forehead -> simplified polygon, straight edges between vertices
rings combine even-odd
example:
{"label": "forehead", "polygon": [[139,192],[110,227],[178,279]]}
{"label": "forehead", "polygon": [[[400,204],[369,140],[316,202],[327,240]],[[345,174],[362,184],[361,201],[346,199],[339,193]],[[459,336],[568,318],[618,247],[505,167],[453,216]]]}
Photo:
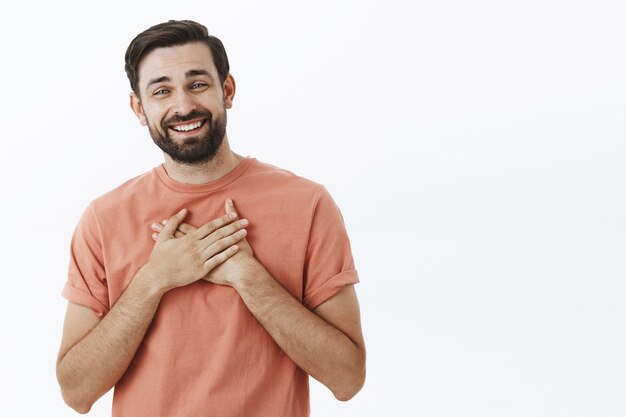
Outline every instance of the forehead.
{"label": "forehead", "polygon": [[184,75],[189,69],[203,69],[207,71],[217,79],[217,70],[213,62],[212,55],[209,47],[205,44],[201,42],[192,42],[184,45],[160,48],[155,49],[144,56],[140,62],[138,69],[138,81],[139,85],[144,85],[151,79],[162,77],[168,77],[173,80]]}

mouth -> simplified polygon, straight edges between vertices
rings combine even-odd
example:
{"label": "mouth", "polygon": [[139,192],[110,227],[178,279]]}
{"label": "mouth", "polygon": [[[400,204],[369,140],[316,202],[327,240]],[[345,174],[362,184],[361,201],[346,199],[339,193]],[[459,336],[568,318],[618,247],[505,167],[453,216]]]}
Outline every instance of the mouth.
{"label": "mouth", "polygon": [[195,133],[200,129],[206,124],[207,119],[203,119],[195,121],[175,124],[168,126],[168,129],[172,130],[175,132],[185,134]]}

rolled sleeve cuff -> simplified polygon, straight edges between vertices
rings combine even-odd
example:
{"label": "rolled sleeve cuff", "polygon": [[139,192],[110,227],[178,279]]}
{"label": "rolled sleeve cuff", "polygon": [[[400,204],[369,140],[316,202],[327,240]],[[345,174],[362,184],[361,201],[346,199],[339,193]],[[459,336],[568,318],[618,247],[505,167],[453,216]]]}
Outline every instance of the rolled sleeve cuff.
{"label": "rolled sleeve cuff", "polygon": [[359,278],[356,270],[347,270],[336,275],[324,283],[322,286],[306,296],[303,301],[304,305],[311,310],[313,310],[324,302],[331,298],[347,285],[359,283]]}
{"label": "rolled sleeve cuff", "polygon": [[76,288],[72,286],[68,283],[66,283],[62,292],[62,296],[69,301],[89,308],[94,311],[97,316],[101,318],[109,311],[108,307],[106,306],[97,299],[90,294]]}

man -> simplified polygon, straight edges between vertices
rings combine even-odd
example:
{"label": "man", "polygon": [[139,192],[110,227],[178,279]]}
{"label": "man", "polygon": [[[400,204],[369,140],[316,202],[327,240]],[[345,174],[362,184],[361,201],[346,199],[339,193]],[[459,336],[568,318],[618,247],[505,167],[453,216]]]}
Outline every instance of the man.
{"label": "man", "polygon": [[95,401],[115,385],[112,416],[284,416],[309,416],[308,374],[327,386],[339,400],[348,400],[362,388],[365,376],[365,351],[360,323],[358,302],[352,285],[358,282],[341,214],[324,187],[252,158],[242,157],[231,151],[226,131],[226,109],[232,108],[235,84],[222,43],[197,22],[171,21],[148,28],[132,41],[126,53],[126,69],[131,85],[130,106],[164,154],[165,163],[94,200],[83,214],[72,239],[70,267],[63,295],[69,300],[57,366],[57,375],[64,400],[79,413],[87,413]]}

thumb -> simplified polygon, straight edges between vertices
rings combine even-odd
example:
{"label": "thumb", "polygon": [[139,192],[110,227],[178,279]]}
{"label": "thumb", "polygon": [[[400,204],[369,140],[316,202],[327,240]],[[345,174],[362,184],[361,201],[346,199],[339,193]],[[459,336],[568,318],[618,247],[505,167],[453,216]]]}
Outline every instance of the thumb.
{"label": "thumb", "polygon": [[225,203],[225,210],[227,214],[233,213],[237,214],[237,213],[234,207],[234,203],[233,203],[232,199],[227,199]]}
{"label": "thumb", "polygon": [[183,208],[183,209],[168,219],[167,223],[165,224],[158,237],[157,242],[168,240],[174,238],[174,234],[180,223],[185,217],[187,213],[187,209]]}

